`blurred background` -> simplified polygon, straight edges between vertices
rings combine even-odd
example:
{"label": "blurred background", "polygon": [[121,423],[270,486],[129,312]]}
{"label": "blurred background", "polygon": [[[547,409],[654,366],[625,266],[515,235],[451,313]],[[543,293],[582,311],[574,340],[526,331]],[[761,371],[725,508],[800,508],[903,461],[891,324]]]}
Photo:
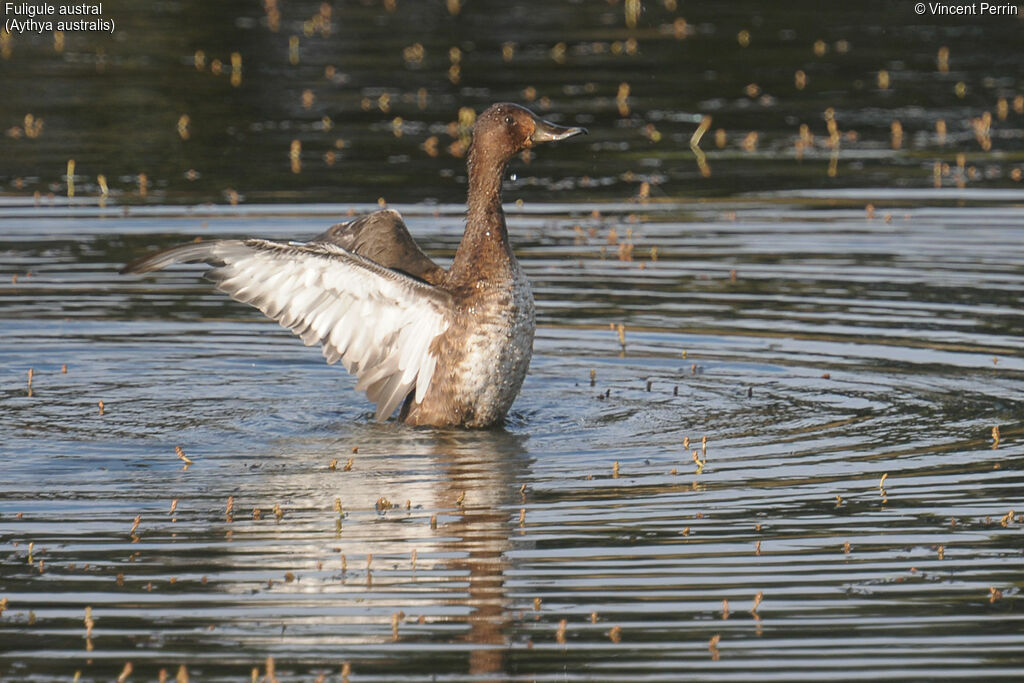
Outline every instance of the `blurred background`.
{"label": "blurred background", "polygon": [[[76,197],[101,195],[125,203],[270,202],[460,202],[464,196],[464,143],[473,115],[495,101],[517,101],[556,121],[588,126],[591,135],[514,166],[521,199],[689,198],[797,188],[963,186],[1018,187],[1024,150],[1024,62],[1020,58],[1021,17],[917,15],[911,1],[834,4],[798,1],[779,6],[758,2],[700,3],[677,0],[582,0],[551,2],[365,0],[350,2],[259,0],[134,2],[104,1],[102,18],[116,22],[113,32],[3,33],[0,77],[5,92],[0,105],[0,187],[6,195],[66,195],[67,160],[73,160]],[[691,149],[690,141],[699,130],[703,161]]]}

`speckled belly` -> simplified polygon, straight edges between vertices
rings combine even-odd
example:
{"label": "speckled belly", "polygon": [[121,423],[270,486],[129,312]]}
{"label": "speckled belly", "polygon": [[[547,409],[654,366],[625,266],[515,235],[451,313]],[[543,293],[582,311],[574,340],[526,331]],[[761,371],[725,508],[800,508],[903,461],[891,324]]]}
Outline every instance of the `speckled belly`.
{"label": "speckled belly", "polygon": [[516,266],[512,286],[484,293],[467,308],[448,332],[439,353],[439,365],[423,402],[413,406],[405,420],[411,424],[455,424],[473,427],[486,426],[501,422],[519,393],[531,360],[535,327],[535,312],[532,291],[524,275]]}
{"label": "speckled belly", "polygon": [[523,279],[514,297],[513,305],[484,321],[466,343],[466,353],[457,372],[459,389],[457,396],[473,414],[467,426],[477,426],[491,424],[504,418],[521,389],[531,359],[535,326],[535,313],[532,293],[528,283]]}

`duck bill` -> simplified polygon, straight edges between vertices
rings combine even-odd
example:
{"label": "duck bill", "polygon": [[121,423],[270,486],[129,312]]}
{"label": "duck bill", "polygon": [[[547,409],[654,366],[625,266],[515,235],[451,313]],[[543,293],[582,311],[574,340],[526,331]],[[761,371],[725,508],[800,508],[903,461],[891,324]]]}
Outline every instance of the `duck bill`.
{"label": "duck bill", "polygon": [[587,129],[580,127],[567,127],[558,125],[538,118],[535,121],[535,128],[533,133],[529,138],[531,143],[535,144],[553,141],[560,141],[581,134],[587,134]]}

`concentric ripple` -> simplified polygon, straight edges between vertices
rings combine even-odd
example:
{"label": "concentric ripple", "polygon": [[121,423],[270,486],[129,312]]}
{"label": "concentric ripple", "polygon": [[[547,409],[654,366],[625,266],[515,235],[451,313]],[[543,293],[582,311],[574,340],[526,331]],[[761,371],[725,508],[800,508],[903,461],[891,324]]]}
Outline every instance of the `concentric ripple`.
{"label": "concentric ripple", "polygon": [[[479,432],[413,429],[375,422],[351,379],[258,314],[219,295],[191,267],[141,278],[116,276],[116,266],[146,249],[193,238],[250,234],[296,238],[314,234],[347,207],[191,212],[14,211],[0,219],[0,271],[20,275],[0,288],[0,675],[13,680],[111,680],[131,664],[140,679],[185,670],[197,680],[235,680],[272,673],[280,680],[340,679],[344,667],[354,680],[722,680],[1019,678],[1024,667],[1021,611],[1024,411],[1024,225],[1018,208],[995,195],[942,210],[890,195],[890,217],[867,217],[862,195],[822,201],[813,196],[767,196],[718,204],[548,205],[509,210],[512,238],[535,286],[540,327],[531,372],[505,429]],[[428,252],[444,262],[458,244],[458,208],[402,207]]]}

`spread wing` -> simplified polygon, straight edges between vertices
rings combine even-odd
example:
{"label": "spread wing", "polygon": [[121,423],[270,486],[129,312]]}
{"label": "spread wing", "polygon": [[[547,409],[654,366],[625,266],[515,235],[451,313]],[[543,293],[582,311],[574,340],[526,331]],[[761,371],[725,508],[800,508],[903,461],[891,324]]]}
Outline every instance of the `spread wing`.
{"label": "spread wing", "polygon": [[237,301],[250,304],[303,339],[305,345],[321,344],[327,363],[342,362],[346,369],[358,377],[357,389],[365,392],[377,404],[376,419],[385,420],[413,389],[421,402],[433,376],[437,358],[430,351],[432,341],[449,328],[453,306],[449,294],[417,279],[381,265],[330,242],[299,244],[254,240],[220,240],[180,245],[132,262],[121,273],[147,273],[175,263],[205,262],[213,266],[205,275]]}
{"label": "spread wing", "polygon": [[385,209],[361,216],[345,223],[336,224],[314,239],[310,243],[330,243],[367,258],[383,266],[406,273],[432,284],[439,284],[446,272],[430,259],[419,247],[408,231],[400,214],[396,210]]}

